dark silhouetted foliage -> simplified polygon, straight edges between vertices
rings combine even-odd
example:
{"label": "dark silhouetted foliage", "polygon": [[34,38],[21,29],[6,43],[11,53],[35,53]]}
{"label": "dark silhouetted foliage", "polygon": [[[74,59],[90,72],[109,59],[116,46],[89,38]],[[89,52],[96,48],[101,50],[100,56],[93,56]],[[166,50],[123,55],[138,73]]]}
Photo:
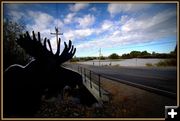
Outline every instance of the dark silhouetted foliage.
{"label": "dark silhouetted foliage", "polygon": [[112,54],[107,58],[112,59],[119,59],[119,55],[115,53]]}
{"label": "dark silhouetted foliage", "polygon": [[23,33],[24,30],[25,32],[25,26],[19,23],[7,20],[5,22],[4,20],[3,27],[3,61],[4,59],[3,64],[4,69],[5,69],[12,64],[16,63],[24,65],[29,61],[30,57],[17,43],[15,40],[19,35]]}

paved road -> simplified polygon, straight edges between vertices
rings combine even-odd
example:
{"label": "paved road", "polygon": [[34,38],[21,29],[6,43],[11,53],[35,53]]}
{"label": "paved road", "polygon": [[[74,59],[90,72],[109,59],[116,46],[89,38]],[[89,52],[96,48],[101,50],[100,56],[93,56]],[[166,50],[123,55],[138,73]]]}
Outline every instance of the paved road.
{"label": "paved road", "polygon": [[79,64],[70,64],[68,66],[77,70],[78,66],[88,69],[94,72],[111,79],[125,83],[135,86],[139,87],[143,87],[145,89],[156,92],[159,92],[168,96],[175,97],[176,97],[177,87],[177,73],[176,68],[171,67],[167,68],[157,68],[151,67],[153,68],[139,67],[115,67],[95,66]]}

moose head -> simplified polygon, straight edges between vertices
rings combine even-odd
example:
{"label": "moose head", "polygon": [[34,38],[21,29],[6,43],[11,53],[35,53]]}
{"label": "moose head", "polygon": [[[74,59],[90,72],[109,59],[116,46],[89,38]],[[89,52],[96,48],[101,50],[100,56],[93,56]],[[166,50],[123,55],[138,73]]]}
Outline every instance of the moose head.
{"label": "moose head", "polygon": [[[41,42],[41,39],[39,31],[38,33],[38,37],[37,39],[33,30],[33,40],[30,36],[28,32],[25,33],[27,34],[21,35],[20,34],[20,38],[17,39],[17,43],[29,54],[35,58],[36,60],[42,64],[45,64],[42,66],[48,67],[49,65],[49,69],[54,69],[54,68],[59,66],[63,63],[67,61],[72,58],[76,51],[76,47],[75,49],[74,46],[73,46],[71,41],[69,39],[69,45],[66,44],[66,42],[64,42],[65,47],[62,53],[60,55],[60,37],[57,46],[57,50],[55,54],[53,54],[52,48],[50,42],[50,40],[46,38],[44,40],[44,46]],[[49,48],[50,50],[47,49],[47,42],[49,46]]]}
{"label": "moose head", "polygon": [[[41,42],[40,32],[36,37],[34,32],[32,32],[32,38],[27,31],[26,34],[22,35],[17,39],[17,43],[29,54],[35,58],[34,60],[29,63],[25,66],[17,65],[12,65],[5,71],[4,76],[3,87],[4,117],[31,117],[38,109],[40,107],[41,97],[44,91],[48,89],[52,93],[56,93],[59,89],[63,89],[67,85],[74,87],[74,85],[78,84],[82,87],[82,76],[74,72],[61,67],[61,64],[71,59],[76,52],[76,48],[73,46],[71,41],[69,41],[68,46],[64,41],[65,48],[60,55],[60,39],[58,40],[57,49],[56,53],[54,55],[49,39],[45,38],[43,45]],[[47,48],[47,43],[49,47],[49,51]]]}

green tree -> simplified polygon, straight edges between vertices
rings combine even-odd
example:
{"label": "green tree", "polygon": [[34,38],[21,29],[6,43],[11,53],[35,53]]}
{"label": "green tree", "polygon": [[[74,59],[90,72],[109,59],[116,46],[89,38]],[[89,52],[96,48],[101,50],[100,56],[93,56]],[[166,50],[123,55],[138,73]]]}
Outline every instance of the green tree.
{"label": "green tree", "polygon": [[115,53],[112,54],[107,58],[112,59],[119,59],[119,55]]}
{"label": "green tree", "polygon": [[5,69],[10,65],[15,63],[24,65],[25,64],[29,61],[30,56],[26,54],[24,50],[17,44],[15,40],[16,40],[17,37],[25,31],[25,26],[19,23],[7,20],[4,20],[3,23],[3,60],[4,64],[3,62],[4,69]]}
{"label": "green tree", "polygon": [[142,51],[140,57],[144,58],[148,58],[151,57],[151,53],[149,53],[146,51]]}
{"label": "green tree", "polygon": [[152,54],[152,56],[155,56],[156,54],[157,53],[153,51]]}
{"label": "green tree", "polygon": [[135,58],[141,55],[141,52],[139,51],[131,51],[130,53],[130,57]]}
{"label": "green tree", "polygon": [[130,54],[122,54],[121,58],[127,59],[130,58]]}
{"label": "green tree", "polygon": [[173,58],[177,58],[177,44],[174,50],[170,52],[170,56]]}
{"label": "green tree", "polygon": [[100,60],[105,60],[106,58],[104,56],[100,56]]}

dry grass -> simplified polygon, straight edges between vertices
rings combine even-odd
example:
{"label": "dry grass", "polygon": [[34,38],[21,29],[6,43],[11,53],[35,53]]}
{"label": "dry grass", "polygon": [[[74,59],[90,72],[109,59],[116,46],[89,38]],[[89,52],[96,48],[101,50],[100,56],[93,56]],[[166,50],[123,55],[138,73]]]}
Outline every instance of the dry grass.
{"label": "dry grass", "polygon": [[149,117],[156,118],[154,117],[162,118],[164,117],[165,105],[176,105],[176,100],[175,100],[159,95],[137,88],[123,84],[113,81],[103,78],[102,84],[103,88],[109,91],[112,95],[111,97],[112,97],[110,104],[109,102],[110,107],[116,107],[114,117]]}

